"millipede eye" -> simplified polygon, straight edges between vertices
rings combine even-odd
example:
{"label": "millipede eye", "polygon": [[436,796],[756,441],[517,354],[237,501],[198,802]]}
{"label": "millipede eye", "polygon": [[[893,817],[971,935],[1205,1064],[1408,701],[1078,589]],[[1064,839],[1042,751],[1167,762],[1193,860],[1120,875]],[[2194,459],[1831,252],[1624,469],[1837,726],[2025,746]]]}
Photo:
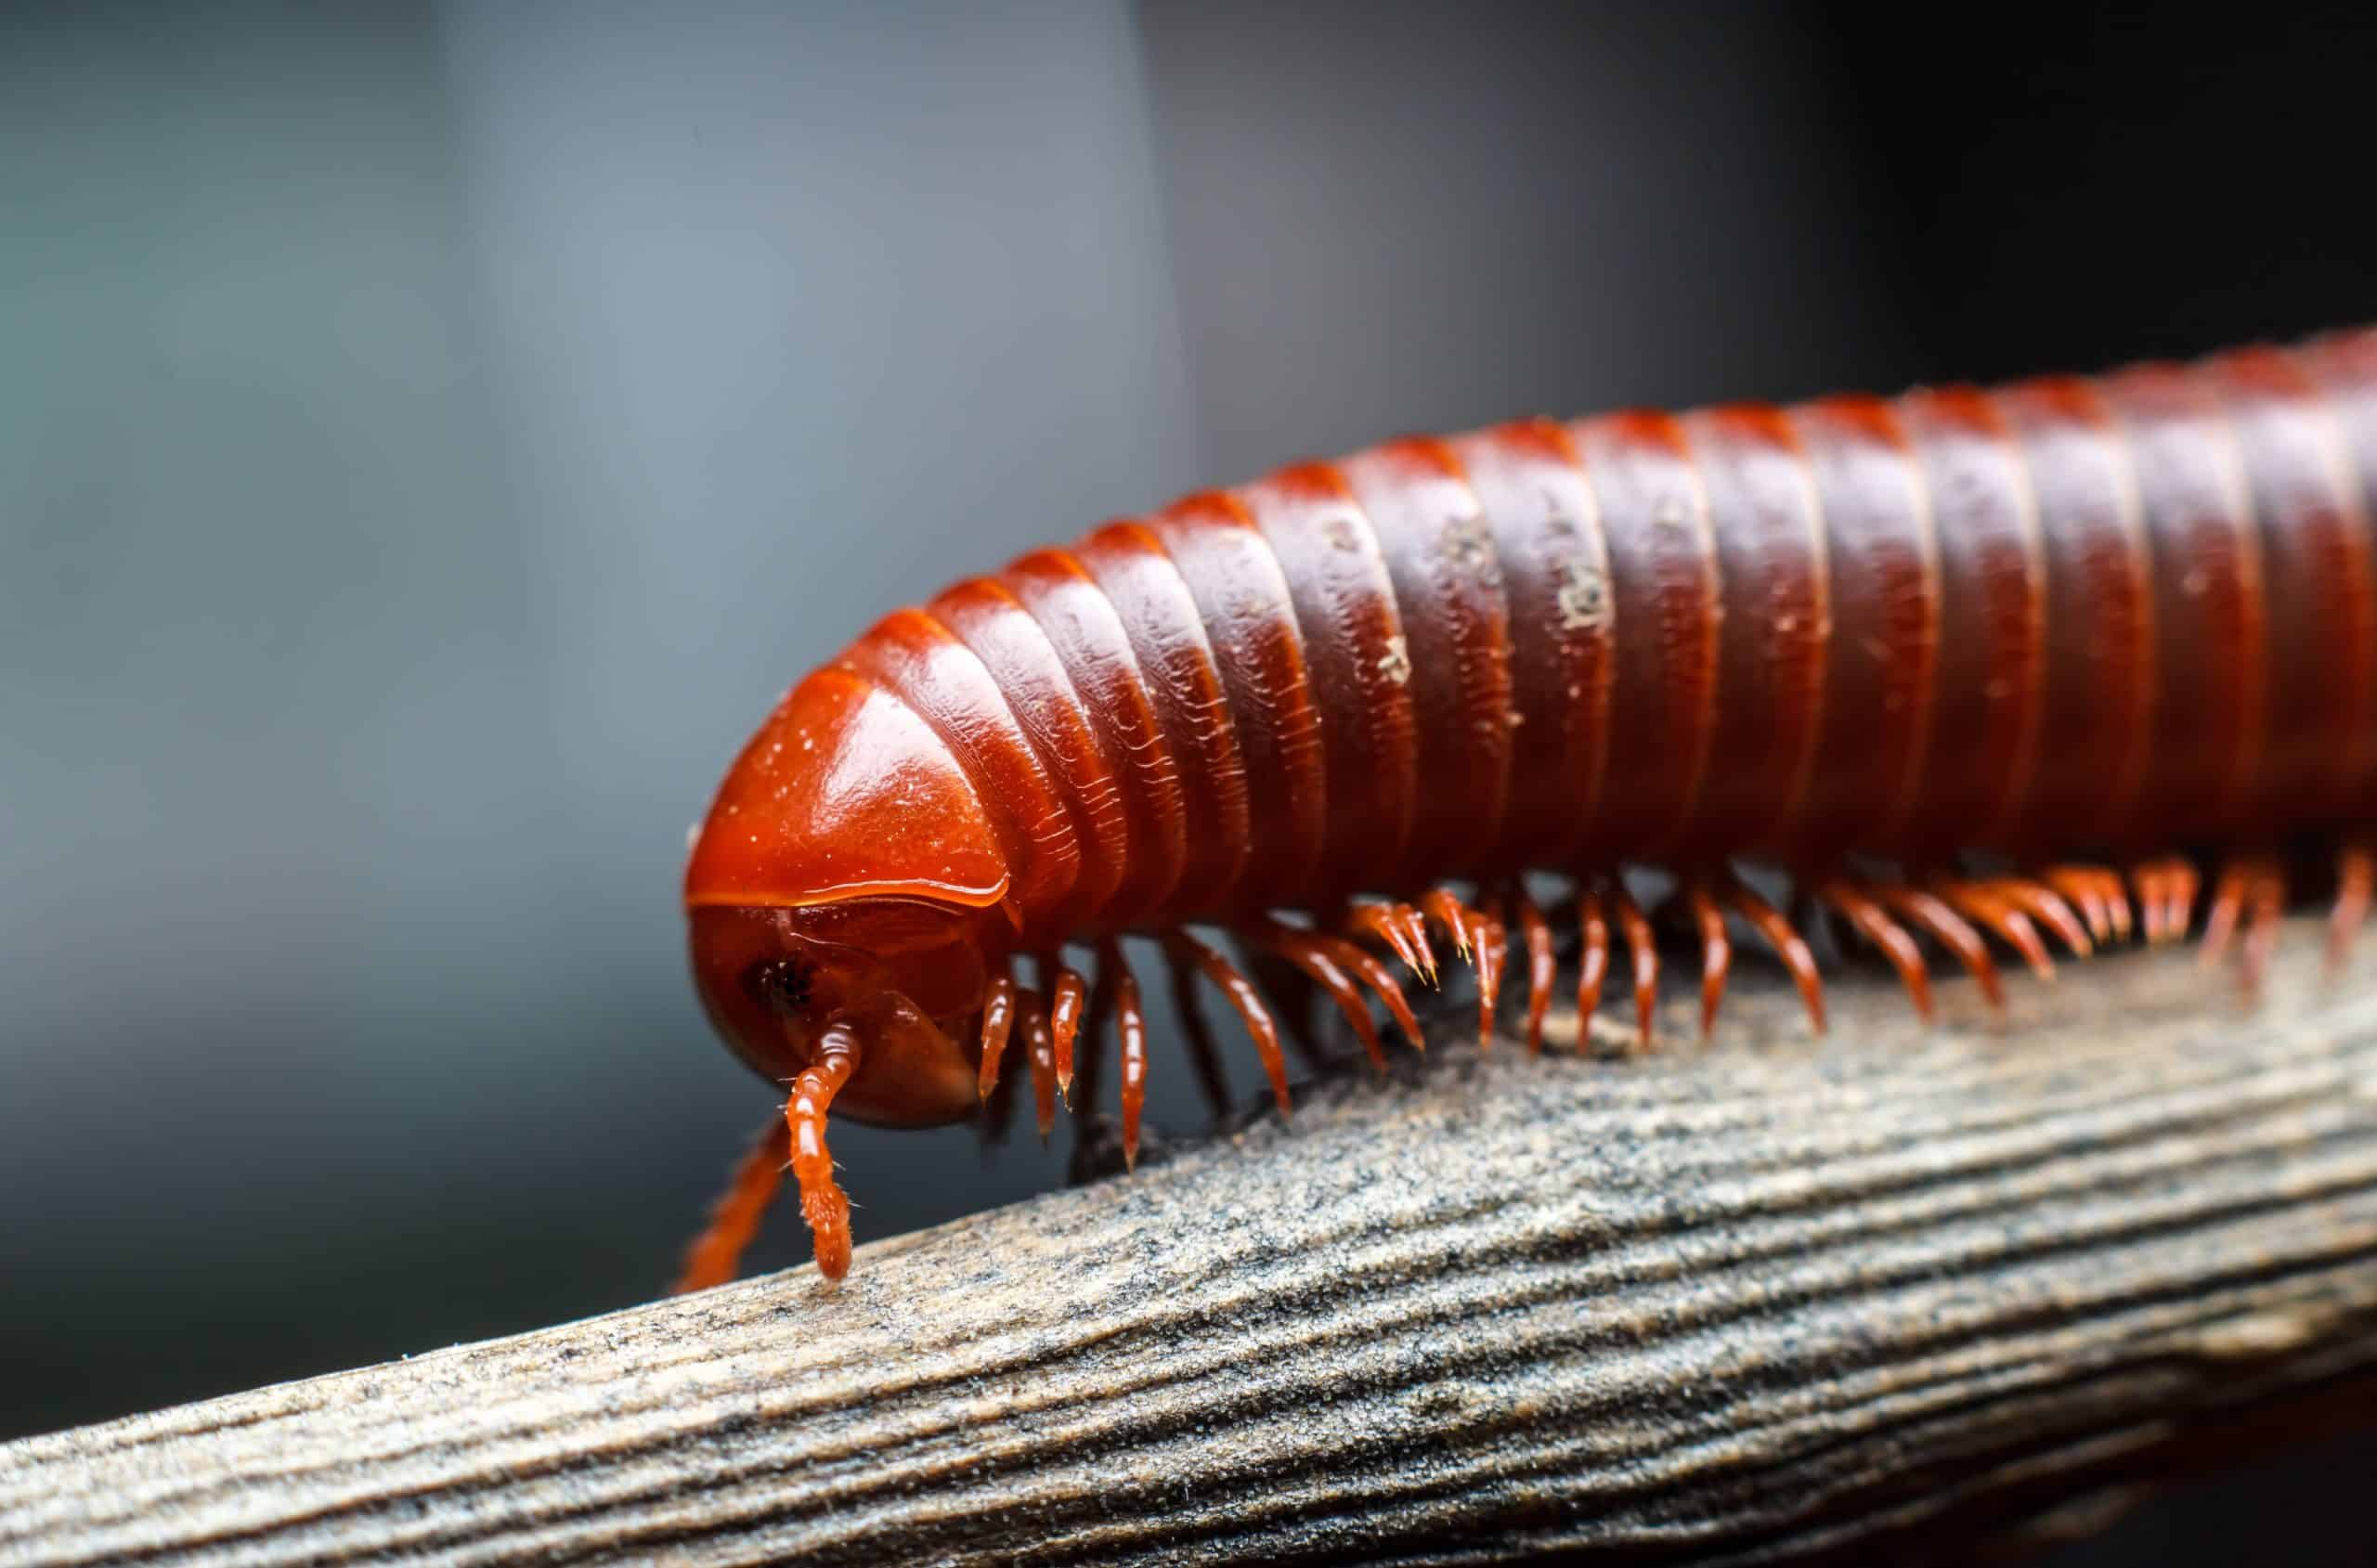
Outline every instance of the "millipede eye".
{"label": "millipede eye", "polygon": [[752,975],[753,989],[760,1000],[782,1014],[796,1014],[805,1008],[811,998],[812,973],[811,968],[796,960],[776,960],[759,967]]}

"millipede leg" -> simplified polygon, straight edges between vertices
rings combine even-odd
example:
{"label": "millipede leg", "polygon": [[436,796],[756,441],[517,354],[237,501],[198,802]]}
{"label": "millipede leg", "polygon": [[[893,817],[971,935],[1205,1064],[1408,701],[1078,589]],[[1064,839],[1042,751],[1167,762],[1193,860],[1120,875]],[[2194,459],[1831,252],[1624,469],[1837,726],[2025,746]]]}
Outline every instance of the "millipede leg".
{"label": "millipede leg", "polygon": [[2201,887],[2201,875],[2195,865],[2184,860],[2174,860],[2170,864],[2167,879],[2165,920],[2167,932],[2174,940],[2184,939],[2190,925]]}
{"label": "millipede leg", "polygon": [[1484,923],[1478,933],[1476,972],[1479,988],[1479,1049],[1490,1049],[1509,950],[1508,930],[1497,899],[1484,913]]}
{"label": "millipede leg", "polygon": [[1974,978],[1993,1012],[2002,1014],[2005,1004],[2002,979],[1979,932],[1940,899],[1922,890],[1898,884],[1882,883],[1873,887],[1874,895],[1890,909],[1946,946]]}
{"label": "millipede leg", "polygon": [[1700,1032],[1704,1041],[1711,1035],[1731,968],[1732,946],[1721,910],[1707,881],[1695,876],[1683,884],[1678,890],[1694,922],[1701,946],[1702,967]]}
{"label": "millipede leg", "polygon": [[1217,1121],[1232,1110],[1235,1099],[1212,1027],[1197,988],[1197,973],[1166,944],[1163,951],[1171,998],[1187,1043],[1191,1065],[1211,1115]]}
{"label": "millipede leg", "polygon": [[1054,1128],[1056,1108],[1056,1070],[1053,1036],[1046,1000],[1037,990],[1027,988],[1018,991],[1018,1024],[1022,1035],[1025,1057],[1031,1075],[1037,1130],[1045,1146]]}
{"label": "millipede leg", "polygon": [[2124,942],[2132,939],[2136,929],[2132,904],[2128,889],[2117,872],[2105,871],[2104,897],[2107,904],[2109,917],[2115,938]]}
{"label": "millipede leg", "polygon": [[2183,939],[2189,927],[2201,882],[2194,866],[2183,859],[2168,857],[2143,862],[2132,868],[2131,880],[2140,903],[2143,929],[2150,945]]}
{"label": "millipede leg", "polygon": [[1599,1006],[1607,969],[1609,952],[1609,929],[1600,888],[1589,879],[1579,888],[1578,915],[1580,943],[1578,1003],[1579,1046],[1587,1043],[1591,1022]]}
{"label": "millipede leg", "polygon": [[1018,990],[1010,975],[1000,975],[991,982],[983,1006],[978,1082],[979,1098],[987,1102],[997,1086],[1002,1060],[1011,1034]]}
{"label": "millipede leg", "polygon": [[2004,940],[2020,954],[2040,979],[2050,982],[2056,978],[2054,965],[2029,917],[1995,884],[1974,882],[1954,877],[1931,878],[1927,891],[1957,913]]}
{"label": "millipede leg", "polygon": [[1385,964],[1352,941],[1318,930],[1295,933],[1312,942],[1336,965],[1363,982],[1375,992],[1415,1050],[1425,1052],[1425,1035],[1394,972]]}
{"label": "millipede leg", "polygon": [[2260,861],[2250,897],[2242,962],[2242,982],[2248,996],[2257,995],[2280,931],[2286,888],[2283,872],[2275,860]]}
{"label": "millipede leg", "polygon": [[1717,882],[1719,896],[1760,934],[1791,975],[1810,1018],[1813,1033],[1825,1034],[1826,1022],[1822,978],[1812,952],[1790,921],[1729,871]]}
{"label": "millipede leg", "polygon": [[2372,885],[2377,885],[2377,861],[2366,844],[2348,841],[2339,852],[2336,900],[2331,914],[2326,952],[2326,964],[2332,974],[2343,966],[2358,931],[2366,918],[2371,901]]}
{"label": "millipede leg", "polygon": [[1433,988],[1438,983],[1437,966],[1426,932],[1425,915],[1410,905],[1397,902],[1365,902],[1353,905],[1347,914],[1344,927],[1347,935],[1357,940],[1365,936],[1377,938],[1417,976]]}
{"label": "millipede leg", "polygon": [[1007,1074],[1000,1079],[981,1104],[976,1123],[978,1141],[986,1164],[994,1148],[1005,1143],[1013,1129],[1019,1098],[1018,1088],[1020,1074]]}
{"label": "millipede leg", "polygon": [[1114,1014],[1114,999],[1103,967],[1089,966],[1087,1000],[1083,1015],[1075,1060],[1076,1072],[1072,1093],[1066,1102],[1077,1120],[1097,1115],[1105,1068],[1104,1042]]}
{"label": "millipede leg", "polygon": [[682,1294],[711,1288],[734,1278],[741,1257],[756,1235],[765,1212],[781,1189],[788,1155],[788,1130],[784,1117],[772,1115],[734,1168],[726,1188],[713,1203],[705,1227],[690,1246],[670,1293]]}
{"label": "millipede leg", "polygon": [[1556,977],[1556,957],[1552,934],[1548,921],[1523,884],[1514,882],[1509,890],[1511,907],[1518,926],[1527,962],[1527,997],[1526,1039],[1530,1054],[1540,1053],[1544,1025]]}
{"label": "millipede leg", "polygon": [[1055,1081],[1059,1091],[1069,1104],[1074,1072],[1074,1047],[1085,1003],[1085,987],[1083,976],[1051,953],[1037,959],[1038,978],[1049,1000],[1049,1017]]}
{"label": "millipede leg", "polygon": [[1819,884],[1812,894],[1817,901],[1843,916],[1896,970],[1919,1017],[1928,1024],[1934,1020],[1935,1015],[1928,967],[1914,940],[1865,889],[1848,880],[1835,879]]}
{"label": "millipede leg", "polygon": [[1219,989],[1240,1015],[1254,1043],[1271,1086],[1276,1103],[1283,1118],[1292,1112],[1286,1069],[1278,1029],[1255,987],[1216,950],[1176,928],[1164,937],[1165,951],[1178,964],[1197,972]]}
{"label": "millipede leg", "polygon": [[2165,897],[2163,887],[2163,872],[2159,862],[2146,862],[2132,868],[2130,881],[2136,891],[2143,938],[2149,946],[2160,945],[2167,940],[2164,926]]}
{"label": "millipede leg", "polygon": [[2277,861],[2264,854],[2234,857],[2222,865],[2215,885],[2202,939],[2202,963],[2216,964],[2241,926],[2244,934],[2241,981],[2248,995],[2256,992],[2275,947],[2284,899],[2285,881]]}
{"label": "millipede leg", "polygon": [[1251,947],[1274,955],[1294,966],[1331,997],[1376,1069],[1383,1072],[1387,1065],[1384,1052],[1370,1015],[1368,1000],[1336,960],[1329,946],[1313,933],[1299,930],[1265,917],[1238,929],[1237,936]]}
{"label": "millipede leg", "polygon": [[2119,875],[2106,868],[2082,865],[2054,865],[2042,870],[2038,879],[2080,909],[2094,941],[2100,946],[2130,936],[2132,921],[2128,898]]}
{"label": "millipede leg", "polygon": [[1320,1035],[1322,986],[1302,966],[1252,940],[1244,930],[1230,930],[1232,947],[1224,953],[1265,999],[1266,1009],[1293,1059],[1310,1071],[1320,1071],[1329,1064]]}
{"label": "millipede leg", "polygon": [[1440,986],[1440,967],[1428,935],[1426,916],[1418,909],[1407,903],[1396,903],[1392,907],[1396,917],[1403,927],[1410,943],[1420,955],[1426,982],[1433,989]]}
{"label": "millipede leg", "polygon": [[1657,995],[1659,965],[1656,937],[1650,923],[1620,877],[1611,876],[1608,890],[1619,927],[1627,946],[1632,970],[1634,996],[1641,1048],[1647,1049],[1653,1043]]}
{"label": "millipede leg", "polygon": [[2092,957],[2095,944],[2087,925],[2058,889],[2041,880],[2016,876],[1996,880],[1989,885],[2017,909],[2060,940],[2074,958]]}
{"label": "millipede leg", "polygon": [[1098,945],[1098,989],[1110,997],[1119,1041],[1120,1105],[1123,1146],[1127,1169],[1135,1170],[1144,1103],[1148,1068],[1147,1028],[1139,988],[1116,940],[1109,936]]}
{"label": "millipede leg", "polygon": [[1457,956],[1467,962],[1473,958],[1473,922],[1480,918],[1475,912],[1469,910],[1449,889],[1436,888],[1423,894],[1419,906],[1427,917],[1439,925],[1454,947]]}
{"label": "millipede leg", "polygon": [[2241,858],[2229,860],[2220,867],[2214,888],[2200,949],[2200,961],[2208,967],[2220,962],[2234,936],[2255,875],[2254,862]]}
{"label": "millipede leg", "polygon": [[1472,962],[1476,972],[1480,991],[1480,1049],[1489,1047],[1500,978],[1501,961],[1507,950],[1507,939],[1500,931],[1500,925],[1482,912],[1464,905],[1450,890],[1439,888],[1423,895],[1419,907],[1446,931],[1460,956]]}
{"label": "millipede leg", "polygon": [[848,1273],[851,1244],[847,1197],[836,1182],[825,1139],[826,1116],[835,1095],[853,1073],[860,1060],[856,1034],[838,1021],[827,1026],[816,1043],[813,1063],[796,1079],[785,1112],[793,1173],[798,1182],[804,1216],[812,1230],[817,1267],[825,1279],[838,1281]]}
{"label": "millipede leg", "polygon": [[1337,962],[1369,985],[1379,996],[1394,1020],[1415,1050],[1425,1052],[1425,1034],[1393,971],[1370,953],[1352,943],[1316,933],[1316,938]]}
{"label": "millipede leg", "polygon": [[2071,905],[2076,909],[2085,925],[2094,943],[2102,944],[2111,940],[2111,931],[2109,908],[2095,886],[2084,880],[2065,880],[2059,869],[2051,869],[2041,874],[2042,880],[2060,893]]}

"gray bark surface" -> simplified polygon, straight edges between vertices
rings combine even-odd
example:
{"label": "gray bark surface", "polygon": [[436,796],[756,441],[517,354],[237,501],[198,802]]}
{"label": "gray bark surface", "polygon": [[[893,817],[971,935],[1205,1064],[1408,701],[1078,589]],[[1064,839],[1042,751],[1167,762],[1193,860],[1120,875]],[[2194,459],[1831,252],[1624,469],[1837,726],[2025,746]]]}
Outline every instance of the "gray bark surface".
{"label": "gray bark surface", "polygon": [[1942,1026],[1927,1031],[1883,978],[1838,977],[1831,1037],[1812,1041],[1788,993],[1747,977],[1710,1046],[1693,1043],[1682,989],[1664,1017],[1674,1043],[1637,1057],[1605,1017],[1579,1052],[1570,1015],[1542,1056],[1461,1045],[1457,1007],[1425,1065],[1306,1087],[1292,1124],[1265,1121],[1145,1170],[865,1248],[838,1291],[806,1268],[538,1332],[0,1446],[0,1563],[687,1562],[692,1563],[1485,1562],[1532,1559],[1790,1561],[1875,1550],[1952,1559],[2096,1524],[2136,1487],[2362,1419],[2377,1383],[2377,954],[2331,987],[2310,921],[2291,928],[2258,1008],[2176,951],[2067,965],[2059,985],[2012,980],[2012,1019],[1993,1029],[1967,985],[1944,985]]}

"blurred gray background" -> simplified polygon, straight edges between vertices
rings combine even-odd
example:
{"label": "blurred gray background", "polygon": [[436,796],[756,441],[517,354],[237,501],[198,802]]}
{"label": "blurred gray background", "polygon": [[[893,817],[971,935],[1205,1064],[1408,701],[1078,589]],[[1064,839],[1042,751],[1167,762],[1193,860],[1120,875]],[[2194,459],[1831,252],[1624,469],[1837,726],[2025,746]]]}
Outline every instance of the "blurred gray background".
{"label": "blurred gray background", "polygon": [[[772,696],[890,604],[1186,488],[1420,426],[2102,363],[2377,317],[2371,218],[2357,188],[2371,23],[2348,10],[2264,13],[2211,39],[2184,22],[2018,8],[1947,48],[1920,19],[1833,6],[1425,8],[1401,5],[7,5],[0,24],[0,1437],[593,1313],[652,1295],[770,1095],[711,1041],[686,987],[675,894],[687,823]],[[1060,1182],[1064,1147],[844,1129],[836,1137],[864,1239],[920,1226]],[[2218,1558],[2222,1513],[2151,1516],[2127,1537]],[[1158,1056],[1158,1119],[1191,1130],[1201,1117],[1178,1062]],[[806,1255],[787,1209],[754,1264]],[[2264,1480],[2310,1495],[2336,1452]]]}

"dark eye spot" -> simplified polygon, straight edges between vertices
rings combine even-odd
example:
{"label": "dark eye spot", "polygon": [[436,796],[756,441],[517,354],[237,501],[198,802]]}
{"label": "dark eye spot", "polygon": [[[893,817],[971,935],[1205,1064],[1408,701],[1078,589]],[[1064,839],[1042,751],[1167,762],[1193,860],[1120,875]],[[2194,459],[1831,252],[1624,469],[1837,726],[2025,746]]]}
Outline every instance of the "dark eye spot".
{"label": "dark eye spot", "polygon": [[785,1015],[798,1014],[806,1007],[811,998],[812,973],[811,967],[796,960],[783,959],[760,965],[752,972],[750,981],[755,995],[765,1004]]}

